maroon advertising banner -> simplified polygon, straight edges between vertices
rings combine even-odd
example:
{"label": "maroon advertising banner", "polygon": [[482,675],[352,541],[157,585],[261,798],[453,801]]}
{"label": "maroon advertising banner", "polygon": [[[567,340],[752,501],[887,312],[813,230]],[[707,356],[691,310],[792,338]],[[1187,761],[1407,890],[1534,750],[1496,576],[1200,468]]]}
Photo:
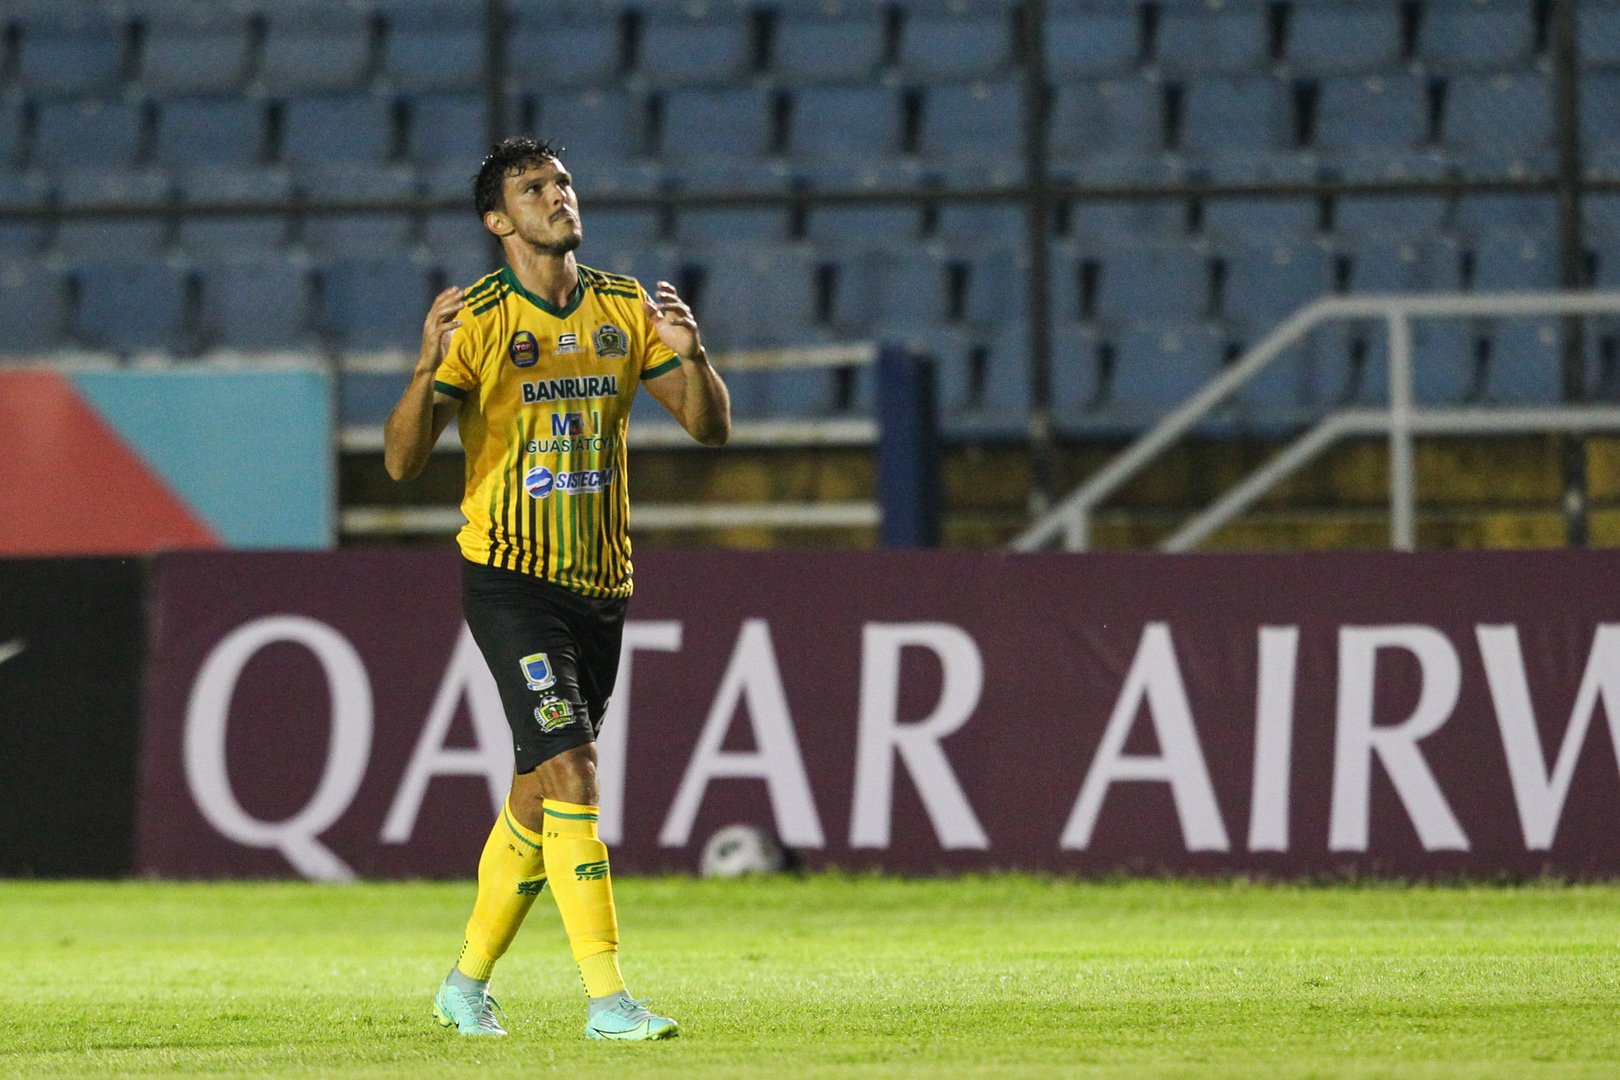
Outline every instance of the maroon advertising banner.
{"label": "maroon advertising banner", "polygon": [[[641,552],[617,687],[599,745],[603,833],[620,871],[696,870],[704,842],[721,827],[745,822],[772,832],[806,865],[921,873],[1002,867],[1065,872],[1597,876],[1620,872],[1620,552],[1232,555],[700,551]],[[160,876],[468,877],[510,779],[511,745],[493,682],[460,619],[456,554],[357,551],[302,554],[204,553],[168,555],[159,564],[145,721],[137,869]]]}

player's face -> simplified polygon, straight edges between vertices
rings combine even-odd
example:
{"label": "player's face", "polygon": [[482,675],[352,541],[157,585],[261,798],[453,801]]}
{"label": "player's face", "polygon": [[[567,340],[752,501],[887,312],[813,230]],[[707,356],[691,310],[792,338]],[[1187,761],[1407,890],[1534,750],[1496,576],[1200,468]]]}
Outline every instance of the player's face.
{"label": "player's face", "polygon": [[575,250],[582,241],[582,229],[577,198],[570,175],[557,159],[547,159],[544,163],[527,168],[515,175],[506,176],[504,183],[505,214],[518,238],[541,250],[556,254]]}

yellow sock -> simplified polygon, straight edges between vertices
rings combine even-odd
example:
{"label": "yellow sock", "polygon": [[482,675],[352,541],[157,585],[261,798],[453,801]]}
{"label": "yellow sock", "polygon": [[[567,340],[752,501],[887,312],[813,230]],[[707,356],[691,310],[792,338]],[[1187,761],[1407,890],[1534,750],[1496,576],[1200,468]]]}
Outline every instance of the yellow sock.
{"label": "yellow sock", "polygon": [[467,927],[465,942],[457,966],[463,975],[487,981],[496,961],[506,952],[546,880],[541,836],[519,824],[506,806],[484,846],[479,865],[479,888],[474,910]]}
{"label": "yellow sock", "polygon": [[626,988],[617,963],[618,930],[606,847],[597,837],[598,807],[547,799],[544,803],[545,826],[543,836],[544,861],[548,878],[589,997],[603,997]]}

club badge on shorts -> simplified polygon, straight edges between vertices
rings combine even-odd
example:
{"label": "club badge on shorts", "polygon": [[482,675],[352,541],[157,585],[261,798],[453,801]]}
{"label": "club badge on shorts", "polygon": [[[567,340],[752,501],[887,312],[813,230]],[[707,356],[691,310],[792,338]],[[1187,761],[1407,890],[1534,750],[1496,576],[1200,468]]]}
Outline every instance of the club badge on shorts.
{"label": "club badge on shorts", "polygon": [[546,654],[542,652],[520,658],[519,664],[529,689],[536,691],[547,689],[555,684],[556,678]]}
{"label": "club badge on shorts", "polygon": [[542,730],[548,733],[558,730],[571,722],[575,716],[571,703],[554,695],[548,695],[541,705],[535,708],[534,715]]}

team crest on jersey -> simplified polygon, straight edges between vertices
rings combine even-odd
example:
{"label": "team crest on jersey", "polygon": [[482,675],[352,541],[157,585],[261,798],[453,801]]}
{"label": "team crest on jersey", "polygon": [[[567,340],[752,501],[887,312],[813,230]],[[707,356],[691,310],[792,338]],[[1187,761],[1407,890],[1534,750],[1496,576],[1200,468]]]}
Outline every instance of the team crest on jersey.
{"label": "team crest on jersey", "polygon": [[575,353],[581,351],[578,341],[578,333],[559,333],[557,341],[556,354]]}
{"label": "team crest on jersey", "polygon": [[524,656],[519,661],[520,667],[529,689],[536,691],[544,690],[554,685],[556,681],[556,677],[550,666],[548,658],[544,652]]}
{"label": "team crest on jersey", "polygon": [[628,339],[624,332],[612,324],[604,323],[593,334],[593,341],[597,355],[605,359],[626,357],[628,353]]}
{"label": "team crest on jersey", "polygon": [[515,367],[526,368],[534,365],[538,359],[538,344],[534,334],[526,330],[520,330],[513,335],[509,349],[510,357]]}

